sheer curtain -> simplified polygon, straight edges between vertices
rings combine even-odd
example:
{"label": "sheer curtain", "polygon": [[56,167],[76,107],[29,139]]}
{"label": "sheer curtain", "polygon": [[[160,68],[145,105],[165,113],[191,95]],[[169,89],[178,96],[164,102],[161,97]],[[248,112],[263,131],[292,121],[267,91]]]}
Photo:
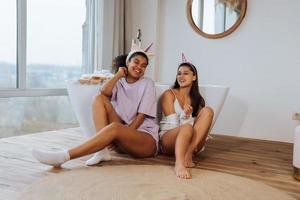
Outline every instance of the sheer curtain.
{"label": "sheer curtain", "polygon": [[96,71],[94,70],[107,69],[111,69],[111,63],[113,58],[118,55],[124,53],[125,31],[124,33],[125,26],[124,22],[125,16],[124,6],[125,6],[124,0],[86,0],[86,20],[83,25],[83,64],[83,73],[90,73]]}

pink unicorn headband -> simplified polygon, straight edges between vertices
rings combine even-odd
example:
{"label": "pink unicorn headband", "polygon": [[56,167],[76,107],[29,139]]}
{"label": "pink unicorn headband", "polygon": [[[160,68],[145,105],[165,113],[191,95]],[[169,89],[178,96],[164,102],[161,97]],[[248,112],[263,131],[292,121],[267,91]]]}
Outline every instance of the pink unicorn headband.
{"label": "pink unicorn headband", "polygon": [[185,63],[189,65],[190,67],[191,65],[191,69],[192,68],[194,72],[197,72],[196,67],[195,68],[194,64],[190,63],[192,62],[187,61],[186,57],[182,51],[182,61],[180,65],[179,66],[183,63]]}
{"label": "pink unicorn headband", "polygon": [[183,52],[182,54],[182,63],[187,63],[187,60]]}

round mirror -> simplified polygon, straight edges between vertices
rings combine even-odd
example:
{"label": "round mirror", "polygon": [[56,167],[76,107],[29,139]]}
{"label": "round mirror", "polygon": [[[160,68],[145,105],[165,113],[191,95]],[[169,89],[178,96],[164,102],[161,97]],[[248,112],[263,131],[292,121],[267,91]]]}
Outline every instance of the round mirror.
{"label": "round mirror", "polygon": [[246,12],[247,4],[247,0],[188,0],[187,9],[187,14],[189,22],[194,30],[203,36],[209,38],[221,38],[226,36],[233,32],[240,24],[245,16]]}

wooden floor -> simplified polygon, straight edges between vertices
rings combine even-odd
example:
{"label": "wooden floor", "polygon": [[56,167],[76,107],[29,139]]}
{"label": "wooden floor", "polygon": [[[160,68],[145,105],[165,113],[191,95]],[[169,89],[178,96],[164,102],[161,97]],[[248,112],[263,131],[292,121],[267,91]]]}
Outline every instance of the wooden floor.
{"label": "wooden floor", "polygon": [[[205,151],[196,160],[197,164],[196,168],[218,171],[258,180],[288,193],[295,198],[300,200],[300,183],[293,179],[292,158],[292,144],[259,140],[247,139],[234,137],[215,135],[213,140],[209,140]],[[74,146],[84,140],[78,128],[68,129],[23,136],[0,139],[0,199],[10,200],[11,199],[17,199],[23,189],[35,181],[49,174],[80,167],[85,167],[84,162],[87,157],[71,161],[63,165],[63,169],[57,169],[38,163],[31,155],[31,148],[36,147],[41,147],[49,149],[61,149]],[[158,156],[155,158],[135,160],[123,155],[114,154],[114,160],[101,165],[124,165],[133,164],[174,165],[174,159],[170,157]]]}

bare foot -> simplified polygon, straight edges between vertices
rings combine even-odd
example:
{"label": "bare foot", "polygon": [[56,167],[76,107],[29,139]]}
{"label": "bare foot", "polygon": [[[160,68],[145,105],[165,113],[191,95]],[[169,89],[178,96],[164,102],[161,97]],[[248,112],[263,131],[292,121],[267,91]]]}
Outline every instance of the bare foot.
{"label": "bare foot", "polygon": [[180,164],[175,164],[175,173],[178,178],[186,179],[190,179],[191,177],[190,173],[189,172],[184,165]]}
{"label": "bare foot", "polygon": [[193,159],[193,154],[189,153],[188,152],[185,156],[185,160],[184,163],[185,167],[190,168],[194,167],[195,166],[195,162],[194,164],[192,157]]}

